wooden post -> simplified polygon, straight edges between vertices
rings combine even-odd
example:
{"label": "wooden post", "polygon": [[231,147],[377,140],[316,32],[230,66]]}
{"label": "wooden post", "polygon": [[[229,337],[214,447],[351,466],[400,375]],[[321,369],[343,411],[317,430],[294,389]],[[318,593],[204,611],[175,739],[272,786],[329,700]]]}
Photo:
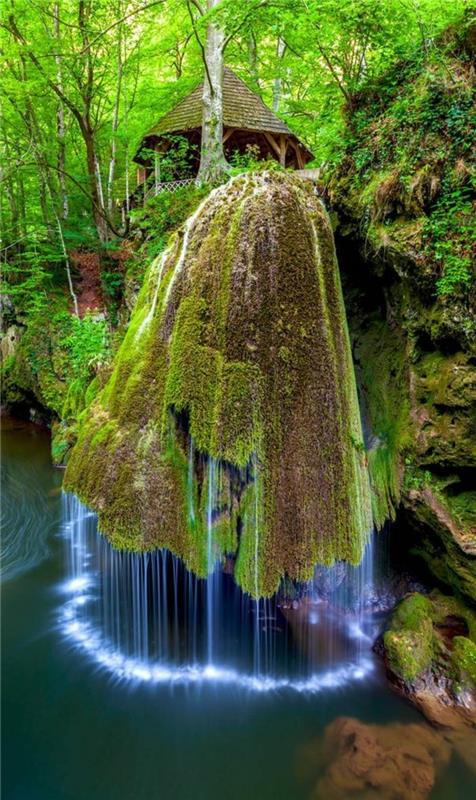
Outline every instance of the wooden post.
{"label": "wooden post", "polygon": [[154,170],[155,192],[157,196],[160,182],[160,160],[159,155],[157,149],[154,152]]}
{"label": "wooden post", "polygon": [[274,152],[277,156],[280,161],[281,158],[281,151],[273,135],[267,131],[263,131],[263,134]]}
{"label": "wooden post", "polygon": [[305,164],[300,147],[296,142],[291,139],[290,142],[295,152],[298,169],[303,169],[305,166]]}
{"label": "wooden post", "polygon": [[224,132],[223,139],[223,144],[228,140],[235,131],[237,129],[233,128],[229,128]]}
{"label": "wooden post", "polygon": [[303,157],[301,149],[299,145],[297,145],[296,148],[297,161],[298,163],[299,169],[303,169],[305,167],[305,163]]}
{"label": "wooden post", "polygon": [[281,166],[285,168],[286,164],[287,139],[287,136],[284,134],[280,134],[279,145],[280,143],[280,158],[279,156]]}

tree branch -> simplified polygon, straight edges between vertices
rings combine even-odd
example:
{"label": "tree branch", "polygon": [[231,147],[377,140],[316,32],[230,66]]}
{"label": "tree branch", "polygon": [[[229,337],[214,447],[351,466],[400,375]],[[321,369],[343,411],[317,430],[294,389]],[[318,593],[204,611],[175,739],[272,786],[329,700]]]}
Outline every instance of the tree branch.
{"label": "tree branch", "polygon": [[204,45],[199,36],[196,27],[195,19],[190,6],[192,2],[192,4],[199,9],[200,12],[203,16],[203,11],[201,11],[200,6],[193,0],[187,0],[187,7],[191,21],[194,34],[200,48],[206,74],[212,95],[214,94],[214,90],[211,79],[206,58],[205,49]]}

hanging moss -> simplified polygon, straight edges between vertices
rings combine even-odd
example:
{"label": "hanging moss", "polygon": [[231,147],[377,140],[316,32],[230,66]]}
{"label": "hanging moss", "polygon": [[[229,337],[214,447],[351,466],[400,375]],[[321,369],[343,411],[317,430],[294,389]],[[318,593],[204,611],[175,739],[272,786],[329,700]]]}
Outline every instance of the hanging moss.
{"label": "hanging moss", "polygon": [[396,332],[377,318],[369,323],[368,329],[359,334],[356,353],[360,365],[365,402],[374,438],[368,452],[369,473],[372,492],[372,508],[374,521],[377,528],[381,528],[387,519],[393,519],[400,499],[403,470],[403,455],[411,440],[411,421],[409,400],[407,394],[407,383],[405,350],[403,342]]}
{"label": "hanging moss", "polygon": [[351,355],[332,234],[327,216],[311,185],[282,173],[240,176],[212,192],[149,269],[109,381],[90,406],[66,471],[65,484],[98,512],[101,529],[117,545],[138,549],[167,546],[200,576],[213,568],[212,559],[235,556],[235,578],[244,590],[258,597],[274,594],[283,575],[300,581],[310,577],[315,563],[331,564],[339,558],[358,564],[371,526],[370,496]]}

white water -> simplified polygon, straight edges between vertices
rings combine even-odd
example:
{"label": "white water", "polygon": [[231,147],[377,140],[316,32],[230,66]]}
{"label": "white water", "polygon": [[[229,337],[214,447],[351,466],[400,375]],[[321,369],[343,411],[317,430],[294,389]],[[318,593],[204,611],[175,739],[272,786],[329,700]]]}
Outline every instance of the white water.
{"label": "white water", "polygon": [[[216,463],[212,468],[207,507],[209,564],[214,567],[208,580],[197,579],[183,568],[178,558],[163,550],[140,554],[115,551],[97,531],[96,517],[72,495],[63,496],[64,533],[67,556],[67,579],[62,587],[64,599],[59,612],[59,626],[66,639],[117,680],[158,684],[229,684],[260,692],[286,689],[310,693],[338,687],[362,678],[372,672],[371,640],[365,621],[364,602],[352,613],[339,612],[318,595],[318,581],[306,588],[306,597],[297,609],[280,609],[274,600],[254,601],[240,592],[229,575],[224,575],[215,560],[212,532],[213,509],[216,502],[218,473]],[[345,568],[353,580],[349,595],[365,596],[363,588],[370,576],[371,551],[361,569]],[[326,588],[341,595],[343,590],[328,569]]]}

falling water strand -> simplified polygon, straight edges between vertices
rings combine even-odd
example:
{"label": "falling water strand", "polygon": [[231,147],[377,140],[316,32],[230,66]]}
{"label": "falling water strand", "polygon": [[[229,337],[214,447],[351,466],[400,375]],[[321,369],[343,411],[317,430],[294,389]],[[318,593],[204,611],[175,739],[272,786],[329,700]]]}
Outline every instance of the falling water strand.
{"label": "falling water strand", "polygon": [[207,567],[208,571],[206,595],[207,621],[207,653],[209,666],[213,663],[213,636],[214,632],[213,627],[214,605],[214,578],[215,564],[213,542],[213,512],[216,494],[215,480],[216,472],[216,466],[214,460],[210,458],[208,464],[208,492],[206,516],[207,538]]}
{"label": "falling water strand", "polygon": [[253,478],[254,500],[254,540],[255,548],[254,559],[255,581],[255,623],[254,656],[254,668],[255,674],[261,674],[260,624],[260,601],[259,596],[260,592],[259,579],[259,499],[259,493],[258,472],[255,458],[253,460]]}
{"label": "falling water strand", "polygon": [[164,266],[171,251],[171,247],[167,247],[163,252],[155,263],[155,271],[157,272],[157,276],[153,299],[148,312],[138,329],[136,336],[138,339],[148,327],[153,319],[156,309],[160,289],[162,281]]}
{"label": "falling water strand", "polygon": [[[279,607],[275,599],[263,599],[258,603],[240,591],[230,575],[219,569],[213,534],[214,517],[220,512],[219,500],[222,491],[219,464],[210,460],[206,514],[207,528],[207,555],[210,574],[207,580],[199,579],[185,569],[181,561],[168,551],[159,549],[141,554],[115,550],[98,531],[96,517],[72,495],[63,495],[63,530],[66,553],[67,578],[62,587],[64,599],[59,610],[59,628],[66,639],[116,679],[131,682],[198,684],[204,683],[231,684],[253,691],[289,690],[315,692],[335,688],[368,675],[373,667],[369,642],[365,637],[365,605],[352,616],[331,615],[327,604],[316,592],[326,587],[343,596],[339,570],[332,576],[319,575],[304,591],[306,598],[297,609]],[[362,593],[371,573],[371,559],[362,565],[362,571],[348,568],[353,593]],[[333,627],[349,642],[348,650],[328,649]]]}

